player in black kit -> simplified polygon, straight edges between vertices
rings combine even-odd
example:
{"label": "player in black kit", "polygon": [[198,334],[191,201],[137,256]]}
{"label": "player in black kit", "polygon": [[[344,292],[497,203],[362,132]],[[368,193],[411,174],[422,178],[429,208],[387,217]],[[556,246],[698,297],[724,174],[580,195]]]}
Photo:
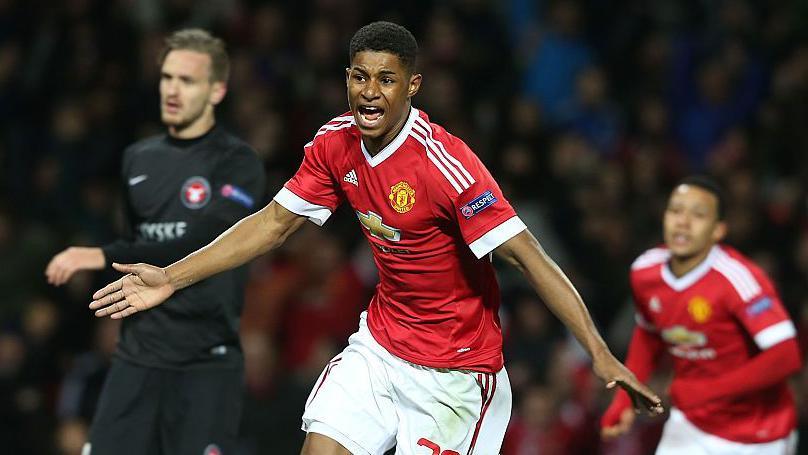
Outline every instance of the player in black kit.
{"label": "player in black kit", "polygon": [[[261,162],[251,147],[215,124],[214,108],[225,96],[229,64],[223,42],[202,30],[190,29],[171,34],[161,55],[161,117],[169,132],[134,143],[124,151],[122,173],[131,233],[126,238],[100,248],[71,247],[53,257],[45,272],[50,284],[63,285],[78,270],[100,270],[112,263],[146,262],[166,266],[205,245],[227,228],[263,205],[265,178]],[[117,351],[102,393],[83,455],[168,454],[219,455],[233,452],[241,413],[243,389],[243,359],[237,334],[247,271],[241,268],[208,279],[175,294],[165,306],[123,321]]]}

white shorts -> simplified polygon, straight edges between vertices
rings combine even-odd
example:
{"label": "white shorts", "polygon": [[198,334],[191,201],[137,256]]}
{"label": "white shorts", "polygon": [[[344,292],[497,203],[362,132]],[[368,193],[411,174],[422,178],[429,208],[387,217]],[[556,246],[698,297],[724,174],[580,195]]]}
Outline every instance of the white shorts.
{"label": "white shorts", "polygon": [[796,453],[797,433],[793,431],[788,437],[765,443],[749,444],[730,441],[705,432],[691,423],[679,409],[672,408],[668,419],[664,426],[663,433],[655,455],[792,455]]}
{"label": "white shorts", "polygon": [[439,455],[498,454],[511,413],[511,389],[505,368],[494,374],[462,370],[434,369],[413,364],[392,355],[374,340],[366,325],[366,313],[362,313],[358,331],[349,338],[349,345],[329,362],[315,384],[306,403],[302,427],[304,431],[322,434],[336,440],[355,455],[381,455],[395,446],[397,455]]}

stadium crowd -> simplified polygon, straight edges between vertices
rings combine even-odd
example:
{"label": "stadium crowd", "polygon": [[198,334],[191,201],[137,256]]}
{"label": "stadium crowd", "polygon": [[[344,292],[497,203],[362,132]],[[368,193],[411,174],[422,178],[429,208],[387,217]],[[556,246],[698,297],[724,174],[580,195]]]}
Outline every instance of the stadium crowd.
{"label": "stadium crowd", "polygon": [[[0,290],[0,444],[8,454],[79,454],[116,340],[116,322],[95,319],[86,307],[93,290],[113,273],[79,274],[65,288],[48,287],[42,273],[49,258],[69,244],[103,244],[115,238],[121,220],[118,194],[120,157],[125,144],[159,131],[156,54],[167,31],[189,26],[205,27],[227,40],[233,64],[228,97],[219,109],[219,121],[246,139],[259,152],[268,173],[267,201],[299,166],[304,145],[322,123],[347,109],[344,74],[349,34],[370,20],[387,19],[407,25],[419,40],[424,84],[414,103],[481,155],[526,223],[576,284],[613,350],[624,353],[633,323],[627,276],[633,257],[661,241],[661,217],[671,186],[684,175],[702,171],[717,177],[729,191],[729,242],[769,271],[804,338],[808,325],[808,93],[808,9],[803,2],[589,0],[459,0],[382,2],[331,0],[293,2],[157,0],[76,0],[32,2],[0,0]],[[242,327],[249,396],[242,421],[242,454],[296,454],[304,435],[299,429],[304,400],[321,369],[356,328],[357,314],[365,307],[377,279],[368,248],[358,235],[353,214],[344,209],[332,218],[328,231],[307,225],[279,251],[252,263]],[[587,358],[530,290],[504,268],[500,276],[506,363],[514,391],[514,410],[502,455],[559,454],[646,454],[653,450],[663,419],[643,420],[630,435],[606,444],[599,440],[597,422],[611,396],[591,374]],[[792,381],[801,403],[808,392],[808,374]],[[808,435],[808,407],[801,405],[803,436]],[[666,377],[655,378],[654,390],[665,391]]]}

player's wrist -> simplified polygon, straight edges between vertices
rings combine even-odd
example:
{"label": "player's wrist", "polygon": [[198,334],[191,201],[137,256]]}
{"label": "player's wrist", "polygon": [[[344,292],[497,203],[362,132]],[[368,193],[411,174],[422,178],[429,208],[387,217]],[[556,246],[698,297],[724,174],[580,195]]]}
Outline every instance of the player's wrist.
{"label": "player's wrist", "polygon": [[166,278],[167,284],[171,288],[172,293],[181,288],[177,279],[171,272],[170,267],[162,267],[161,270]]}
{"label": "player's wrist", "polygon": [[88,249],[89,254],[91,257],[91,264],[92,268],[97,269],[103,269],[107,265],[106,258],[105,254],[102,248],[98,247],[93,247]]}
{"label": "player's wrist", "polygon": [[594,346],[590,346],[589,350],[593,363],[597,365],[605,365],[613,362],[617,362],[617,360],[608,348],[604,343],[595,343]]}
{"label": "player's wrist", "polygon": [[178,262],[165,267],[160,268],[166,279],[167,284],[170,288],[172,293],[189,286],[194,283],[194,280],[181,270],[178,267]]}

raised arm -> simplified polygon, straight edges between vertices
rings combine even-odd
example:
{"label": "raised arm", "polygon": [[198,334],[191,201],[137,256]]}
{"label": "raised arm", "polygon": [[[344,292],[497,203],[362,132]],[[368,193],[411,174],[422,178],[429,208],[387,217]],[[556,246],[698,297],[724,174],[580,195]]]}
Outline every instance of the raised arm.
{"label": "raised arm", "polygon": [[611,388],[619,384],[632,398],[636,407],[644,409],[654,414],[662,413],[661,399],[636,379],[634,375],[613,356],[597,330],[580,296],[572,284],[561,270],[545,252],[537,240],[527,229],[504,243],[495,250],[497,254],[522,272],[548,307],[567,327],[589,353],[592,358],[594,372]]}
{"label": "raised arm", "polygon": [[101,317],[109,315],[116,319],[159,305],[176,291],[223,271],[237,267],[279,246],[308,219],[293,213],[273,201],[263,209],[241,220],[210,243],[167,267],[161,268],[146,264],[112,264],[115,269],[129,274],[97,291],[89,308],[97,310],[95,315]]}

